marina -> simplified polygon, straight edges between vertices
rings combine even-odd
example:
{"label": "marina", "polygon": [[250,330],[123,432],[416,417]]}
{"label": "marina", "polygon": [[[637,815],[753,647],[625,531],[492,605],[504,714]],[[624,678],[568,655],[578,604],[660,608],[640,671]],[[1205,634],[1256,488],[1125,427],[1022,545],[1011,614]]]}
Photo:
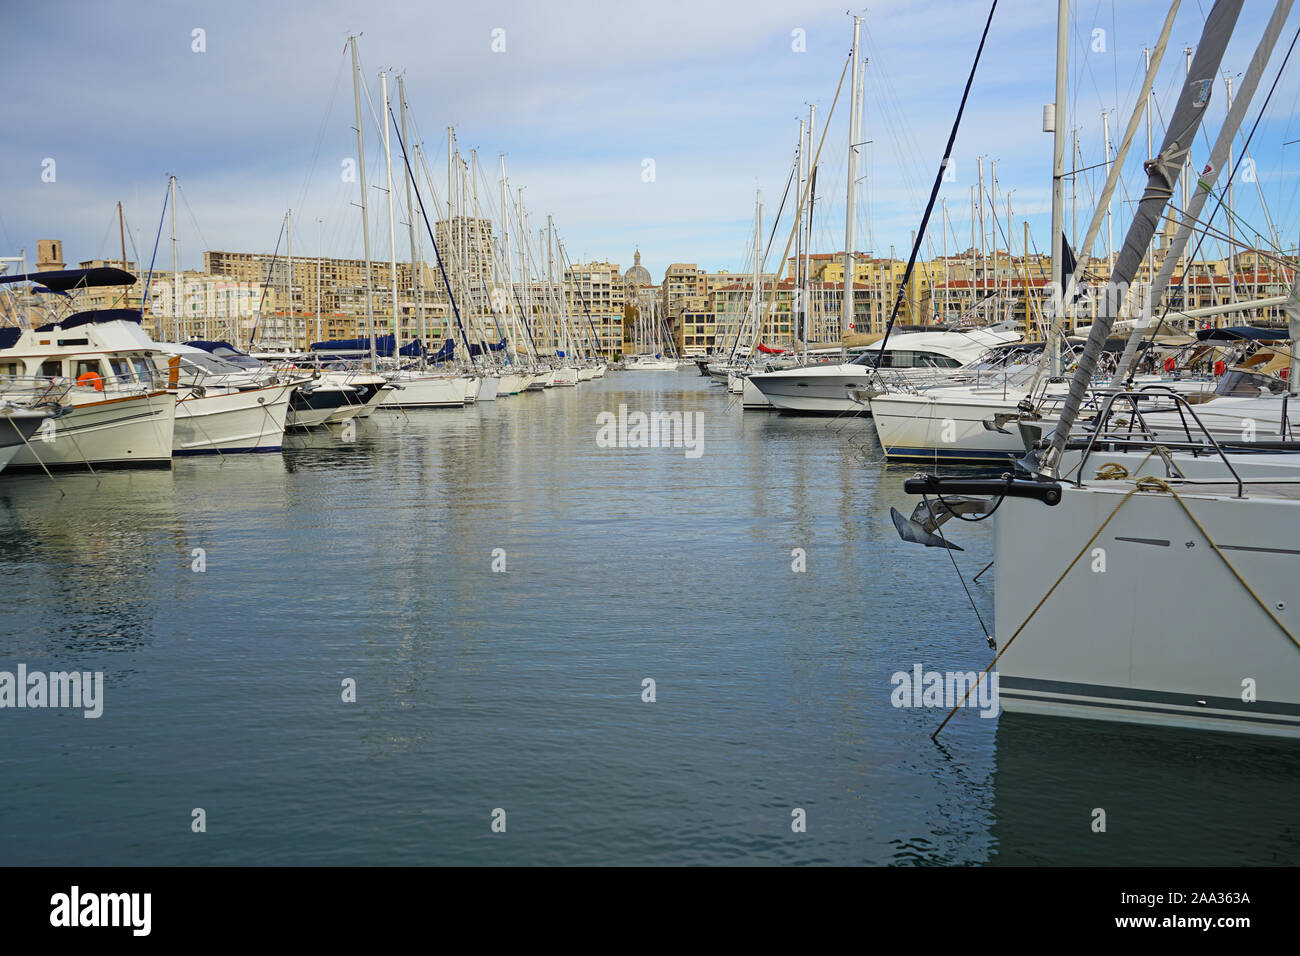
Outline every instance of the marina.
{"label": "marina", "polygon": [[[823,419],[727,414],[703,378],[686,372],[614,373],[595,385],[522,396],[529,404],[428,411],[361,423],[353,444],[310,433],[287,441],[283,454],[179,460],[173,470],[60,476],[66,497],[40,474],[5,479],[4,558],[12,587],[28,595],[11,622],[11,658],[33,668],[105,672],[103,717],[5,710],[21,731],[4,735],[0,760],[17,769],[35,752],[55,754],[0,798],[7,863],[111,864],[127,857],[172,864],[371,863],[695,864],[1279,864],[1296,856],[1291,808],[1300,757],[1286,741],[1004,713],[994,720],[967,713],[944,730],[953,759],[937,759],[928,739],[942,713],[891,706],[896,671],[980,671],[990,654],[957,578],[936,571],[932,553],[899,540],[887,514],[912,505],[901,484],[915,469],[881,463],[868,428],[855,443],[830,439]],[[672,407],[705,414],[705,454],[695,460],[674,449],[604,450],[592,443],[596,415],[620,405]],[[197,794],[227,821],[201,845],[170,839],[155,823]],[[1070,822],[1098,802],[1129,823],[1120,846]],[[963,566],[977,570],[995,556],[991,527],[947,532],[964,547]],[[509,810],[511,842],[484,845],[486,810]],[[813,840],[790,842],[790,807],[806,808]],[[993,623],[992,572],[972,588],[984,620]],[[357,680],[357,705],[340,709],[342,678]],[[807,573],[792,572],[793,548],[806,550]],[[644,678],[656,681],[656,703],[642,702]],[[845,601],[845,581],[872,582]],[[505,572],[493,573],[494,549],[504,551]],[[206,571],[194,572],[195,548],[204,549]]]}
{"label": "marina", "polygon": [[[936,9],[818,13],[814,33],[760,13],[745,66],[791,48],[739,110],[714,106],[688,150],[664,133],[662,158],[636,137],[664,125],[601,101],[598,137],[589,78],[581,95],[535,62],[530,40],[576,21],[567,10],[539,25],[521,11],[454,67],[424,62],[410,31],[313,25],[287,54],[302,81],[252,95],[193,27],[191,54],[222,74],[235,102],[280,114],[257,160],[228,160],[249,183],[235,196],[217,159],[179,151],[62,193],[68,178],[1,210],[0,311],[0,563],[8,597],[0,638],[0,865],[20,868],[874,866],[1032,868],[1276,868],[1300,860],[1300,434],[1300,249],[1296,245],[1294,2],[1155,3],[1118,12],[990,1],[956,11],[934,76],[920,79],[899,38]],[[689,43],[687,86],[734,91]],[[81,880],[51,898],[50,926],[75,926]],[[1125,882],[1122,906],[1147,905],[1152,887]],[[148,895],[129,906],[136,935],[148,935]],[[604,54],[586,48],[550,59],[590,65]],[[1094,919],[1129,911],[1080,897]],[[190,92],[211,81],[177,72]]]}

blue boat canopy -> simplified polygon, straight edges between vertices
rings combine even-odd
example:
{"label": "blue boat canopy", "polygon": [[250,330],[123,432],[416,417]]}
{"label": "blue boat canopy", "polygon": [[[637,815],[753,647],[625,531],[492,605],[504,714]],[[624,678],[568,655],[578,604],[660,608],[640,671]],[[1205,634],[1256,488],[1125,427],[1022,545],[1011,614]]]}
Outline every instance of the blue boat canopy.
{"label": "blue boat canopy", "polygon": [[240,351],[225,341],[190,340],[182,344],[210,352],[214,352],[218,349],[224,349],[230,352],[237,353]]}
{"label": "blue boat canopy", "polygon": [[[357,339],[324,341],[310,344],[310,350],[318,352],[347,352],[351,351],[370,352],[370,337],[357,338]],[[377,356],[392,357],[395,342],[393,334],[376,336],[375,341],[375,352]],[[422,353],[422,346],[419,340],[415,340],[400,348],[400,355],[406,357],[419,357]]]}
{"label": "blue boat canopy", "polygon": [[136,281],[136,277],[130,273],[110,266],[85,269],[63,270],[29,273],[11,276],[0,276],[0,284],[30,281],[54,292],[63,292],[76,289],[112,286],[133,285]]}
{"label": "blue boat canopy", "polygon": [[51,332],[56,328],[69,329],[90,324],[95,324],[121,320],[138,324],[142,322],[142,314],[140,310],[134,309],[102,309],[75,313],[61,320],[37,327],[34,331],[43,332]]}
{"label": "blue boat canopy", "polygon": [[1203,329],[1196,331],[1198,341],[1217,340],[1231,340],[1238,339],[1264,341],[1284,340],[1290,338],[1287,329],[1273,329],[1244,326]]}

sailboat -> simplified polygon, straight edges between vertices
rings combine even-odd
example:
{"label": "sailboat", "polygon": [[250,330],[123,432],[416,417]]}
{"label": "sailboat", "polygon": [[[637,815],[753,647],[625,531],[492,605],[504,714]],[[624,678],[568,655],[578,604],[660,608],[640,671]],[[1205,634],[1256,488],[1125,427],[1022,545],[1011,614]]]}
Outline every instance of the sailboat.
{"label": "sailboat", "polygon": [[[1166,449],[1157,441],[1125,459],[1091,451],[1097,437],[1073,432],[1115,317],[1114,304],[1101,309],[1073,375],[1058,423],[1027,460],[1033,479],[910,479],[906,490],[939,500],[921,504],[929,520],[894,518],[905,538],[937,544],[932,530],[956,506],[969,515],[994,514],[995,633],[999,651],[985,672],[997,671],[1004,710],[1300,738],[1300,610],[1292,598],[1299,551],[1293,532],[1300,518],[1300,461],[1293,455],[1239,456],[1220,449],[1199,421],[1197,405],[1180,398],[1179,407],[1212,454]],[[1242,7],[1242,0],[1215,0],[1160,150],[1148,167],[1148,181],[1112,273],[1112,281],[1127,282],[1135,275],[1206,112],[1208,94]],[[1224,125],[1230,135],[1239,123],[1293,4],[1278,0]],[[1138,401],[1142,392],[1120,389],[1107,402]],[[1290,309],[1291,335],[1300,337],[1300,309]]]}

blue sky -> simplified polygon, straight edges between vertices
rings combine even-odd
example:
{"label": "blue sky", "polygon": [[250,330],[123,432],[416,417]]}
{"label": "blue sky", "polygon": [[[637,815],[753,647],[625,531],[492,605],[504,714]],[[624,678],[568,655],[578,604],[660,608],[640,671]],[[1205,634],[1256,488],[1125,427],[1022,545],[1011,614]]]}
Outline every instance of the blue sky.
{"label": "blue sky", "polygon": [[[455,124],[462,149],[477,148],[489,180],[482,188],[495,204],[497,156],[502,152],[537,226],[551,213],[572,259],[612,259],[627,268],[638,245],[656,281],[670,262],[693,261],[712,269],[745,270],[756,188],[764,197],[766,234],[786,181],[800,118],[816,103],[821,128],[851,42],[851,19],[841,2],[664,3],[415,3],[104,3],[32,4],[6,12],[9,133],[0,144],[0,255],[34,254],[37,238],[62,238],[68,260],[118,256],[117,201],[147,262],[171,172],[182,185],[178,221],[183,266],[199,266],[203,248],[268,251],[274,248],[286,208],[295,210],[294,253],[314,255],[319,240],[326,255],[361,255],[357,186],[341,180],[341,164],[356,153],[347,34],[358,33],[362,70],[377,101],[380,69],[400,72],[440,191],[445,180],[446,126]],[[906,256],[988,11],[985,3],[895,0],[853,9],[865,16],[866,110],[857,248]],[[1053,98],[1056,3],[1001,0],[956,147],[956,180],[943,186],[951,220],[949,251],[970,244],[969,203],[979,157],[997,161],[1000,218],[1011,190],[1013,244],[1018,252],[1025,218],[1040,249],[1048,244],[1051,136],[1041,132],[1042,106]],[[1080,0],[1071,23],[1071,127],[1078,126],[1084,166],[1102,162],[1102,111],[1118,141],[1141,81],[1142,47],[1155,44],[1166,2]],[[1259,182],[1237,186],[1238,216],[1263,230],[1259,192],[1287,246],[1300,234],[1297,195],[1299,51],[1281,79],[1251,148]],[[819,174],[816,252],[843,247],[847,88],[827,135]],[[1155,92],[1167,116],[1184,73],[1183,47],[1196,43],[1209,1],[1184,0]],[[1223,70],[1243,73],[1273,4],[1248,0]],[[375,258],[388,254],[385,196],[370,189]],[[1293,14],[1247,120],[1250,128],[1300,20]],[[367,164],[372,185],[382,185],[382,141],[367,119]],[[1225,105],[1220,81],[1208,136],[1199,137],[1193,160],[1203,165]],[[1146,135],[1142,129],[1125,173],[1128,195],[1137,196]],[[1080,232],[1104,173],[1080,176]],[[1128,223],[1123,189],[1114,207],[1116,245]],[[158,262],[170,268],[166,225]],[[929,235],[934,252],[943,246],[937,220]],[[46,159],[54,159],[54,182],[41,181]],[[504,30],[505,52],[491,49],[496,29]],[[646,159],[654,160],[654,182],[642,179]],[[204,52],[194,52],[194,30],[203,30]],[[400,225],[397,253],[407,255]]]}

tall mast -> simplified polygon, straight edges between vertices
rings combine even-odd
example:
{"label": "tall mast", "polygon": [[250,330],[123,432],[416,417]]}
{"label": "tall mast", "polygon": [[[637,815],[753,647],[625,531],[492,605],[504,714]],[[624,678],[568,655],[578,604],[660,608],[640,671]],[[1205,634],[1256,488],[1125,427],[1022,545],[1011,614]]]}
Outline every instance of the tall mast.
{"label": "tall mast", "polygon": [[[1229,281],[1228,289],[1231,302],[1235,302],[1236,277],[1235,222],[1235,209],[1234,194],[1235,176],[1228,180],[1228,216],[1227,220]],[[1233,80],[1230,75],[1224,77],[1226,89],[1226,109],[1231,112],[1233,101]],[[1230,171],[1234,162],[1232,146],[1229,142],[1226,166]],[[1253,272],[1258,274],[1258,263],[1257,261]]]}
{"label": "tall mast", "polygon": [[[1114,202],[1108,198],[1106,213],[1107,243],[1107,272],[1112,271],[1114,266],[1113,226],[1112,210]],[[1101,115],[1103,122],[1104,148],[1104,164],[1108,179],[1111,172],[1111,160],[1109,126],[1109,111],[1103,111]]]}
{"label": "tall mast", "polygon": [[[124,219],[121,201],[117,205],[121,247],[121,258],[123,272],[127,271],[127,264],[124,233]],[[123,307],[129,307],[130,301],[129,296],[131,287],[123,285]],[[26,273],[25,258],[25,249],[23,255],[23,272]],[[142,313],[146,304],[142,301],[141,306]],[[24,310],[24,318],[26,318],[26,310]],[[174,207],[174,195],[173,197],[173,209]]]}
{"label": "tall mast", "polygon": [[762,334],[761,319],[762,310],[761,305],[761,222],[762,218],[760,194],[756,189],[756,208],[754,258],[753,291],[754,330],[749,349],[751,356]]}
{"label": "tall mast", "polygon": [[[942,316],[945,324],[948,320],[949,304],[949,273],[948,250],[948,216],[945,197],[941,200],[942,204],[941,215],[942,249],[944,265],[943,270],[943,279],[944,291]],[[1026,327],[1026,336],[1028,333],[1028,327]]]}
{"label": "tall mast", "polygon": [[391,327],[393,339],[393,361],[395,367],[399,365],[400,331],[396,254],[395,221],[390,139],[391,135],[391,124],[389,116],[389,104],[387,88],[387,72],[380,72],[382,105],[381,119],[383,123],[384,132],[383,136],[386,166],[386,186],[390,243],[390,280],[392,299],[392,312]]}
{"label": "tall mast", "polygon": [[[1058,0],[1056,67],[1053,131],[1053,171],[1052,184],[1051,243],[1052,257],[1051,261],[1053,288],[1057,290],[1055,306],[1063,312],[1065,305],[1063,266],[1064,161],[1068,83],[1067,71],[1068,57],[1069,0]],[[1054,378],[1061,374],[1061,359],[1059,343],[1053,335],[1053,340],[1048,342],[1050,373]],[[1053,322],[1054,332],[1061,323]]]}
{"label": "tall mast", "polygon": [[286,289],[288,340],[288,347],[293,348],[296,343],[296,331],[293,306],[293,268],[291,244],[291,209],[286,211],[285,223],[286,241],[286,260],[287,264],[286,277]]}
{"label": "tall mast", "polygon": [[173,174],[169,179],[169,186],[171,194],[171,237],[173,265],[173,329],[174,341],[179,342],[183,341],[180,325],[181,319],[180,298],[181,292],[180,285],[178,243],[176,225],[176,178]]}
{"label": "tall mast", "polygon": [[981,312],[987,315],[987,306],[985,299],[988,289],[986,244],[987,230],[984,195],[983,156],[978,156],[977,161],[978,170],[977,189],[977,204],[976,209],[978,217],[979,243],[979,297],[981,304]]}
{"label": "tall mast", "polygon": [[[1145,98],[1145,102],[1146,152],[1146,161],[1150,161],[1152,157],[1152,112],[1151,107],[1154,94],[1152,90]],[[1149,289],[1154,279],[1154,249],[1149,249],[1147,256],[1147,284]],[[1143,48],[1145,70],[1149,73],[1151,60],[1151,48]]]}
{"label": "tall mast", "polygon": [[321,282],[323,243],[323,220],[318,217],[318,245],[316,285],[316,341],[323,341],[322,331]]}
{"label": "tall mast", "polygon": [[809,180],[809,203],[804,250],[803,292],[805,315],[805,343],[811,338],[811,331],[808,327],[811,323],[811,311],[809,299],[810,289],[810,253],[813,236],[813,213],[815,178],[814,155],[813,150],[815,115],[815,105],[810,104],[807,137],[808,172]]}
{"label": "tall mast", "polygon": [[[805,357],[807,349],[807,334],[804,328],[803,313],[804,308],[801,278],[803,231],[803,209],[801,204],[796,207],[795,238],[795,261],[793,273],[794,279],[793,286],[797,307],[790,310],[795,342],[803,341]],[[805,160],[804,145],[805,124],[801,118],[797,148],[796,196],[804,195]]]}
{"label": "tall mast", "polygon": [[[421,345],[424,346],[422,284],[420,254],[415,223],[416,211],[412,201],[412,177],[414,170],[419,168],[419,146],[413,146],[414,161],[410,171],[411,175],[404,176],[406,203],[411,261],[411,280],[416,302],[416,333],[421,339]],[[404,77],[399,75],[398,82],[398,93],[401,129],[401,140],[403,144],[409,142],[406,119],[407,112],[404,85]],[[395,341],[395,362],[399,355]]]}
{"label": "tall mast", "polygon": [[849,122],[849,145],[847,161],[847,185],[843,296],[841,308],[841,325],[842,335],[848,334],[854,323],[854,304],[853,300],[854,268],[853,257],[854,243],[856,178],[857,174],[857,146],[859,102],[858,92],[860,71],[859,52],[859,41],[862,18],[855,15],[851,56],[852,66],[851,103]]}
{"label": "tall mast", "polygon": [[997,214],[997,191],[996,160],[990,160],[990,215],[992,227],[991,238],[993,264],[992,275],[992,283],[994,294],[992,310],[994,321],[999,320],[999,297],[998,292],[999,260]]}
{"label": "tall mast", "polygon": [[507,339],[507,356],[513,364],[517,364],[517,353],[514,347],[514,340],[519,337],[517,326],[513,325],[511,319],[514,314],[512,307],[513,293],[509,247],[509,228],[508,189],[505,168],[504,153],[499,155],[499,197],[501,213],[501,266],[504,274],[498,277],[498,281],[504,283],[504,293],[500,299],[504,304],[507,328],[513,333]]}
{"label": "tall mast", "polygon": [[372,293],[371,254],[368,221],[367,192],[365,174],[364,142],[360,98],[360,76],[356,48],[356,39],[353,35],[349,40],[351,51],[354,79],[354,102],[355,108],[362,223],[363,227],[363,242],[365,262],[365,296],[367,327],[369,342],[369,363],[372,371],[377,368]]}
{"label": "tall mast", "polygon": [[1079,256],[1078,229],[1078,172],[1081,162],[1078,140],[1079,127],[1077,125],[1071,128],[1070,177],[1071,207],[1070,219],[1071,225],[1071,246],[1076,256]]}

